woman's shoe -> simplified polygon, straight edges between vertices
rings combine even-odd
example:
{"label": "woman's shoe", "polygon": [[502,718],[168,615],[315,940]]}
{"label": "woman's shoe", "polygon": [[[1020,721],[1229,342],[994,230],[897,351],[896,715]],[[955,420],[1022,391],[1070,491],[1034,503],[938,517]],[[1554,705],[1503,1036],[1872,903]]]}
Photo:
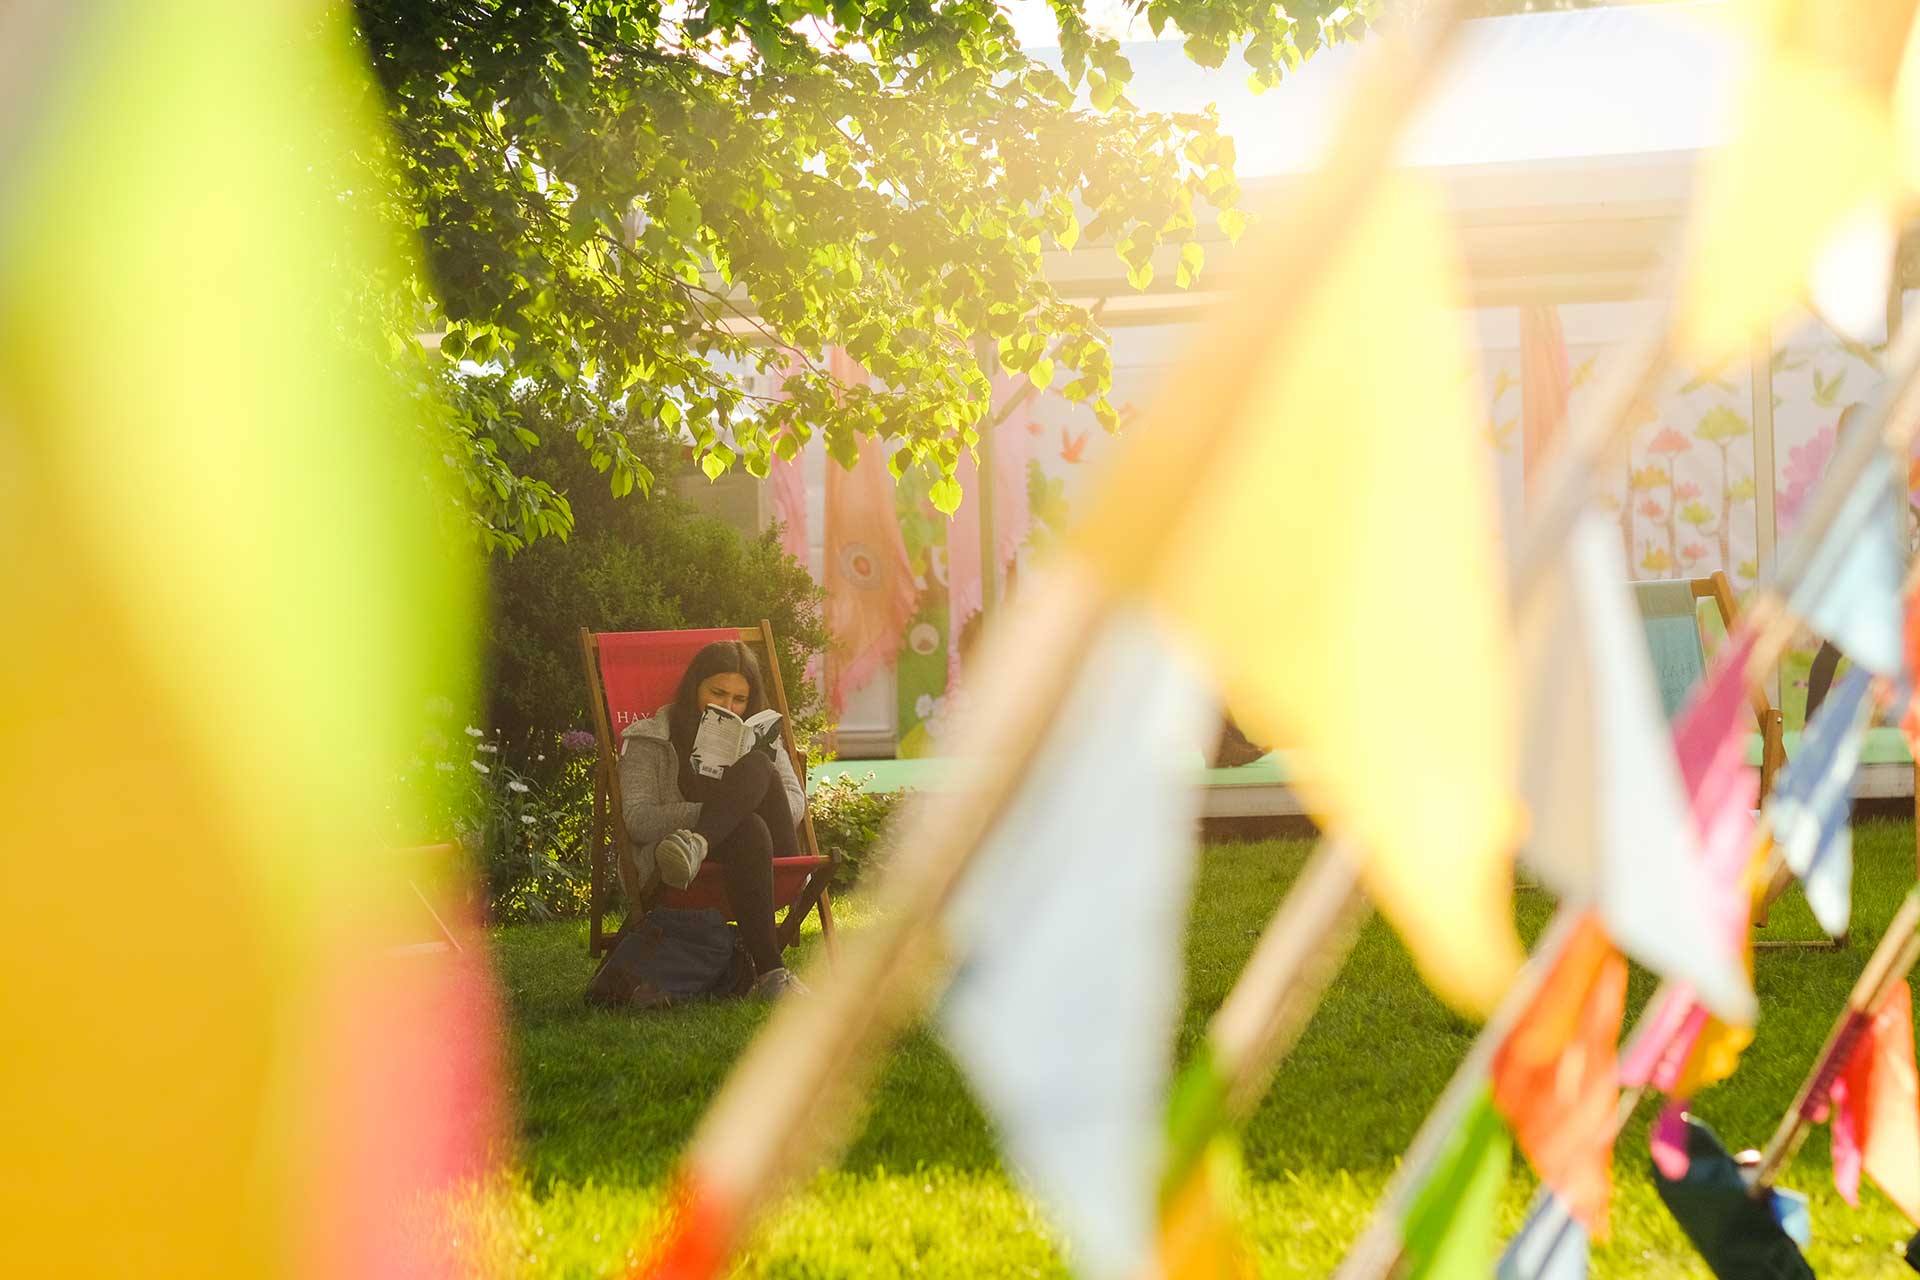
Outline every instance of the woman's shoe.
{"label": "woman's shoe", "polygon": [[657,866],[652,845],[636,846],[628,844],[623,854],[616,859],[616,868],[625,902],[630,910],[638,910],[643,895],[657,877]]}
{"label": "woman's shoe", "polygon": [[707,856],[708,844],[704,836],[689,830],[680,830],[670,833],[654,845],[654,863],[662,881],[671,888],[685,889],[691,882]]}
{"label": "woman's shoe", "polygon": [[791,994],[804,996],[810,994],[810,988],[784,967],[778,967],[760,975],[748,993],[751,998],[772,1001]]}

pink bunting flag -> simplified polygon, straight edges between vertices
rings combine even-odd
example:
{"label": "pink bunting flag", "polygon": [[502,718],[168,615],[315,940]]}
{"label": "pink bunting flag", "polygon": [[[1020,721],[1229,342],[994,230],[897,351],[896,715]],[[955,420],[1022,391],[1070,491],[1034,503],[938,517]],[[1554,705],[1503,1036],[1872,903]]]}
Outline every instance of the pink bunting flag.
{"label": "pink bunting flag", "polygon": [[[1753,807],[1757,799],[1758,777],[1744,759],[1745,737],[1741,723],[1747,695],[1745,672],[1754,647],[1752,634],[1741,632],[1728,639],[1703,685],[1683,709],[1674,726],[1675,745],[1694,820],[1701,836],[1701,858],[1712,897],[1707,913],[1727,949],[1739,953],[1750,921],[1745,873],[1753,851]],[[1642,1029],[1622,1059],[1621,1080],[1628,1086],[1651,1086],[1671,1095],[1692,1090],[1699,1073],[1687,1071],[1712,1019],[1689,984],[1677,984],[1646,1014]],[[1684,1127],[1680,1118],[1687,1098],[1674,1097],[1650,1136],[1654,1161],[1670,1180],[1684,1175],[1687,1161]],[[1720,1034],[1715,1050],[1732,1040]]]}
{"label": "pink bunting flag", "polygon": [[1745,735],[1741,721],[1748,695],[1746,669],[1754,648],[1754,636],[1743,631],[1728,639],[1703,686],[1682,711],[1675,725],[1675,747],[1701,841],[1701,857],[1715,895],[1714,914],[1721,922],[1728,947],[1736,950],[1742,945],[1749,922],[1749,904],[1742,880],[1751,854],[1758,780],[1756,771],[1745,763]]}
{"label": "pink bunting flag", "polygon": [[1920,1222],[1920,1088],[1917,1084],[1910,989],[1905,981],[1890,990],[1831,1090],[1831,1127],[1832,1159],[1836,1186],[1848,1203],[1857,1206],[1859,1181],[1863,1170],[1912,1221]]}

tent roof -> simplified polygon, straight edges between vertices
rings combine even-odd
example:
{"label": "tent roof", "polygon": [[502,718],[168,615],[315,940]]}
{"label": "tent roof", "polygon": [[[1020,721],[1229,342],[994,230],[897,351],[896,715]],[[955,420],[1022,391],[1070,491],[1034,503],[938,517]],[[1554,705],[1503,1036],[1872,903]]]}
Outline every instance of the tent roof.
{"label": "tent roof", "polygon": [[[1536,298],[1559,301],[1609,300],[1638,296],[1679,228],[1700,153],[1725,141],[1746,52],[1721,0],[1483,18],[1469,22],[1437,92],[1410,132],[1400,160],[1436,178],[1454,212],[1476,301],[1496,306]],[[1136,72],[1128,93],[1143,108],[1172,111],[1219,110],[1223,131],[1233,138],[1249,208],[1279,208],[1325,148],[1367,43],[1325,49],[1264,95],[1252,92],[1237,57],[1215,71],[1196,66],[1172,40],[1125,45]],[[1108,323],[1157,323],[1205,304],[1208,294],[1176,291],[1171,251],[1146,294],[1133,293],[1110,252],[1057,254],[1048,268],[1063,291],[1082,298],[1106,297]],[[1233,253],[1224,242],[1209,246],[1206,291],[1231,286]]]}
{"label": "tent roof", "polygon": [[[1401,160],[1415,167],[1449,168],[1696,151],[1724,142],[1731,119],[1731,93],[1746,55],[1720,0],[1696,3],[1627,6],[1482,19],[1467,23],[1448,72],[1410,135]],[[1129,95],[1144,108],[1174,112],[1217,107],[1224,131],[1234,138],[1243,180],[1304,173],[1320,158],[1367,42],[1324,49],[1264,95],[1252,93],[1237,57],[1215,71],[1194,65],[1176,40],[1127,44],[1123,49],[1136,69]]]}

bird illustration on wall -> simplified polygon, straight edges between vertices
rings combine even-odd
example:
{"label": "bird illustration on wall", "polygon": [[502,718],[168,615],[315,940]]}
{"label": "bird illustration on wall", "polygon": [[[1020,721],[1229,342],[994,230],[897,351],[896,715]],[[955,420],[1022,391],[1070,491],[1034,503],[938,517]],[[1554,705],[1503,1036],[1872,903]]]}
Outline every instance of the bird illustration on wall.
{"label": "bird illustration on wall", "polygon": [[1704,370],[1681,386],[1679,394],[1685,395],[1704,387],[1711,386],[1731,395],[1736,393],[1737,389],[1733,383],[1723,376],[1720,369]]}
{"label": "bird illustration on wall", "polygon": [[1829,379],[1823,378],[1820,370],[1816,367],[1812,372],[1814,386],[1813,401],[1817,406],[1832,407],[1838,404],[1840,393],[1846,379],[1846,372],[1843,368]]}
{"label": "bird illustration on wall", "polygon": [[1082,460],[1082,453],[1086,444],[1088,432],[1083,431],[1076,436],[1070,433],[1063,427],[1061,432],[1062,442],[1060,457],[1069,464],[1079,464]]}

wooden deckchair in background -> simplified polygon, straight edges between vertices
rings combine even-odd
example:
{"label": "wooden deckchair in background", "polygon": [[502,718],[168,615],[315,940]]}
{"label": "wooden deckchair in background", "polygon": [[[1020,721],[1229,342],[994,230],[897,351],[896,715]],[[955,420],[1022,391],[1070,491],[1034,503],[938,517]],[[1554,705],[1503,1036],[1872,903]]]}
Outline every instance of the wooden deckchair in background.
{"label": "wooden deckchair in background", "polygon": [[[769,705],[781,714],[781,739],[804,789],[807,763],[796,744],[770,623],[763,619],[757,627],[645,632],[580,632],[598,752],[589,858],[590,886],[589,954],[596,958],[612,948],[618,936],[603,929],[612,883],[613,858],[629,857],[633,849],[623,817],[618,775],[619,735],[627,725],[653,715],[670,701],[691,658],[707,644],[725,640],[742,641],[757,650]],[[838,858],[820,854],[810,814],[799,822],[800,856],[773,859],[775,908],[786,908],[776,933],[782,949],[792,945],[808,912],[817,910],[829,957],[835,944],[829,887]],[[654,883],[643,903],[627,903],[628,922],[650,907],[719,908],[734,920],[722,867],[708,861],[684,891]]]}

